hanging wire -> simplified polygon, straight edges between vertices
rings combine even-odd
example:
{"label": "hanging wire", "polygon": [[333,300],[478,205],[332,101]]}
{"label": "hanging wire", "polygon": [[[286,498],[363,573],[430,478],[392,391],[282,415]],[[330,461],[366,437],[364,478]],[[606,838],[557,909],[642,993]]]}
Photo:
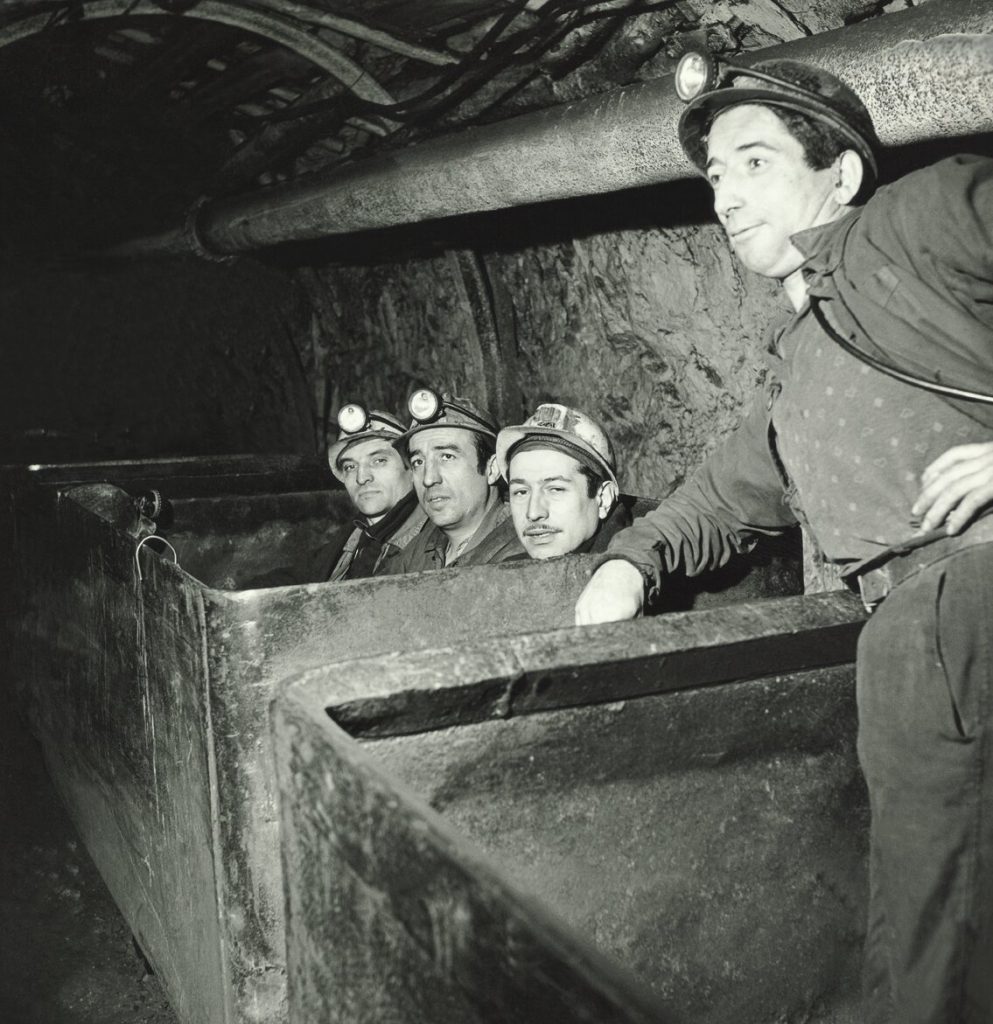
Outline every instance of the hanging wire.
{"label": "hanging wire", "polygon": [[504,70],[514,66],[531,64],[552,49],[567,35],[582,26],[600,20],[658,12],[675,6],[680,0],[661,0],[588,10],[589,4],[576,5],[568,0],[549,0],[536,15],[537,23],[502,36],[524,8],[515,8],[501,15],[459,62],[450,66],[429,86],[415,96],[392,104],[383,104],[348,96],[339,96],[272,113],[261,120],[267,124],[293,120],[321,113],[338,112],[345,118],[357,113],[376,114],[406,125],[419,124],[443,115]]}
{"label": "hanging wire", "polygon": [[854,357],[886,375],[905,383],[951,398],[988,404],[993,404],[993,395],[947,385],[903,371],[858,347],[834,328],[827,318],[820,299],[811,297],[810,306],[811,310],[818,324],[841,348]]}

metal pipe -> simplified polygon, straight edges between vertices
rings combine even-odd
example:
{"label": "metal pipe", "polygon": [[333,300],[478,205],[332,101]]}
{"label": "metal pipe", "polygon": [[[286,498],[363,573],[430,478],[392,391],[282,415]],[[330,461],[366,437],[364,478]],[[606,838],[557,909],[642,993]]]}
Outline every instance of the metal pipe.
{"label": "metal pipe", "polygon": [[[694,175],[674,132],[681,107],[667,77],[584,101],[550,109],[410,147],[330,173],[244,195],[204,203],[185,232],[194,231],[197,249],[222,257],[287,241],[303,240],[635,187]],[[986,0],[946,0],[750,54],[752,60],[776,56],[810,60],[840,75],[864,98],[884,146],[993,131],[993,5]],[[179,231],[157,240],[139,239],[102,254],[116,256],[172,251],[183,241]]]}

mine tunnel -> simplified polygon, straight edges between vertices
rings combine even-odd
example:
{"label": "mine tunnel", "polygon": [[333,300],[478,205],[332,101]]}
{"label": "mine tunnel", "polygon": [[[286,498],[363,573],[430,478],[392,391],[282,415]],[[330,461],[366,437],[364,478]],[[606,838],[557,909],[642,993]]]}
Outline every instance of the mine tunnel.
{"label": "mine tunnel", "polygon": [[878,136],[881,187],[955,157],[993,158],[993,6],[982,0],[49,0],[0,3],[1,318],[4,331],[0,444],[4,662],[0,1019],[21,1024],[197,1024],[625,1022],[856,1024],[868,897],[869,802],[856,751],[855,652],[868,612],[803,517],[736,563],[679,577],[636,621],[575,627],[574,605],[600,563],[592,553],[345,581],[275,581],[267,574],[351,526],[354,510],[328,456],[350,402],[406,419],[416,389],[469,397],[501,426],[521,424],[545,402],[590,414],[612,439],[623,503],[637,517],[675,493],[735,431],[770,384],[770,338],[795,310],[778,279],[743,266],[715,214],[715,192],[681,148],[675,71],[688,52],[743,70],[762,60],[804,61],[840,78],[864,100]]}

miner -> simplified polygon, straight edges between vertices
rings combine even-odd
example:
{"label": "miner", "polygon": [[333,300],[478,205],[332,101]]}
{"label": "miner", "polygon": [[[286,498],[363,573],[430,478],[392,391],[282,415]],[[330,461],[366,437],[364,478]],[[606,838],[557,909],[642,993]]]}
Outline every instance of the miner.
{"label": "miner", "polygon": [[705,56],[690,55],[677,72],[677,89],[689,103],[678,125],[682,147],[713,189],[714,209],[733,250],[747,269],[780,282],[794,312],[769,341],[778,367],[735,434],[672,496],[617,537],[576,605],[579,624],[631,618],[672,571],[703,572],[750,548],[758,537],[804,522],[827,559],[840,566],[871,612],[858,648],[859,754],[871,798],[870,903],[865,956],[866,1020],[875,1024],[977,1024],[992,1021],[993,875],[993,397],[993,160],[967,156],[948,158],[876,189],[878,141],[866,106],[846,84],[815,66],[781,59],[728,69],[714,82]]}
{"label": "miner", "polygon": [[343,483],[358,516],[340,548],[335,542],[322,549],[314,559],[318,563],[315,574],[329,580],[360,578],[387,573],[392,563],[425,525],[426,518],[417,501],[410,471],[392,443],[403,434],[403,426],[395,417],[380,411],[367,412],[363,406],[352,402],[341,409],[337,417],[340,433],[329,449],[328,458],[332,474]]}
{"label": "miner", "polygon": [[522,425],[503,428],[497,436],[496,453],[498,466],[509,487],[509,504],[516,533],[530,559],[545,559],[564,554],[605,551],[610,538],[621,528],[631,524],[627,507],[620,502],[613,447],[602,425],[581,411],[556,403],[544,403]]}
{"label": "miner", "polygon": [[490,414],[468,399],[422,387],[412,393],[407,404],[412,418],[409,428],[395,443],[411,469],[417,499],[430,522],[391,567],[391,572],[416,572],[454,565],[465,566],[500,562],[523,552],[501,490],[495,454],[497,427]]}
{"label": "miner", "polygon": [[338,415],[339,435],[327,452],[331,472],[344,486],[357,515],[350,527],[336,529],[318,549],[305,552],[290,565],[281,566],[244,581],[239,585],[245,589],[346,580],[385,574],[402,549],[419,533],[427,521],[414,495],[410,472],[393,446],[393,441],[403,433],[403,425],[394,417],[382,411],[367,412],[361,405],[353,403],[343,406]]}

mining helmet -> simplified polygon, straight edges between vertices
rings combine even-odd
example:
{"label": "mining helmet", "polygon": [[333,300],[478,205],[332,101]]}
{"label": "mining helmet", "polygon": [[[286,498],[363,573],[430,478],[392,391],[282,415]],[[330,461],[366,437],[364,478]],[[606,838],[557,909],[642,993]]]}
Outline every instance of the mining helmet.
{"label": "mining helmet", "polygon": [[419,388],[411,392],[407,405],[412,419],[409,427],[393,444],[405,451],[409,437],[424,430],[440,427],[460,427],[495,439],[498,427],[492,416],[469,399],[444,392],[440,393],[430,388]]}
{"label": "mining helmet", "polygon": [[745,66],[722,61],[720,66],[710,54],[693,51],[683,55],[674,74],[676,93],[688,104],[679,121],[678,132],[682,148],[701,173],[705,173],[707,160],[706,137],[716,115],[729,107],[752,103],[796,111],[828,124],[838,131],[863,159],[867,178],[874,182],[878,176],[877,154],[880,144],[869,112],[857,94],[835,75],[808,63],[785,59],[769,59]]}
{"label": "mining helmet", "polygon": [[502,475],[508,479],[510,461],[515,450],[529,442],[539,442],[540,446],[562,451],[617,485],[615,457],[613,447],[605,430],[596,420],[582,412],[560,404],[544,403],[522,425],[506,427],[499,432],[496,445],[497,462]]}
{"label": "mining helmet", "polygon": [[340,482],[345,478],[337,465],[349,446],[366,439],[377,438],[387,439],[391,444],[403,433],[403,427],[400,421],[387,413],[378,410],[368,411],[359,403],[349,403],[341,408],[337,416],[339,431],[338,439],[330,446],[328,453],[329,464],[333,474]]}

